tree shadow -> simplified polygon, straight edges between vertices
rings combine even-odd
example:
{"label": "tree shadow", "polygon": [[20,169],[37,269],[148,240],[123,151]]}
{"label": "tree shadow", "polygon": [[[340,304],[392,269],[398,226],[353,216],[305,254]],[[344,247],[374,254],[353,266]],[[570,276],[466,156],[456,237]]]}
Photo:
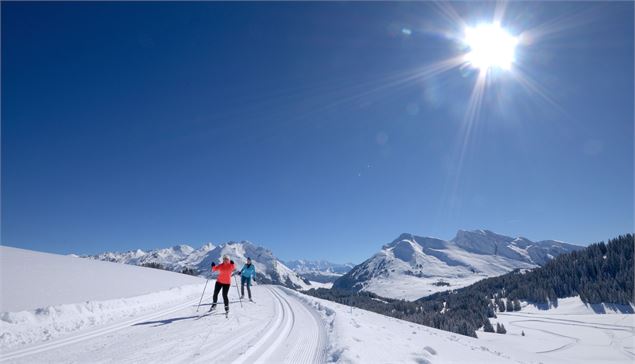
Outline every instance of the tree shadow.
{"label": "tree shadow", "polygon": [[629,305],[618,304],[608,303],[602,304],[584,304],[589,307],[597,314],[607,314],[607,307],[611,311],[620,313],[625,314],[631,314],[635,313],[633,307]]}
{"label": "tree shadow", "polygon": [[[607,311],[617,312],[623,314],[634,314],[635,310],[633,306],[629,305],[608,303],[593,304],[591,303],[584,303],[585,307],[589,308],[596,314],[607,314]],[[553,301],[548,303],[534,303],[536,302],[528,303],[531,305],[542,311],[546,311],[558,307],[558,301]]]}
{"label": "tree shadow", "polygon": [[556,301],[553,301],[545,303],[532,302],[528,304],[532,305],[543,312],[543,310],[545,311],[549,310],[553,308],[557,308],[558,306],[558,302]]}

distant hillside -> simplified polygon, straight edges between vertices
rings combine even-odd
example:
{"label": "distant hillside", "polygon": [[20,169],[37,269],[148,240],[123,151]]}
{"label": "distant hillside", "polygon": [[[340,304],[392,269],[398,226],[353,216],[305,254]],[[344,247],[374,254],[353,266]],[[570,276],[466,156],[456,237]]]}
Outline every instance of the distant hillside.
{"label": "distant hillside", "polygon": [[500,276],[486,279],[464,288],[435,294],[412,302],[383,298],[368,292],[360,292],[352,293],[336,289],[329,290],[323,289],[307,291],[308,294],[425,325],[461,334],[476,337],[475,331],[484,326],[489,317],[496,317],[496,312],[511,310],[520,310],[519,300],[527,301],[547,308],[557,306],[559,298],[578,296],[587,304],[605,303],[614,305],[616,309],[632,314],[634,274],[633,265],[634,246],[633,235],[627,234],[610,240],[607,245],[603,242],[591,245],[581,250],[561,255],[546,263],[544,267],[523,272],[519,270]]}

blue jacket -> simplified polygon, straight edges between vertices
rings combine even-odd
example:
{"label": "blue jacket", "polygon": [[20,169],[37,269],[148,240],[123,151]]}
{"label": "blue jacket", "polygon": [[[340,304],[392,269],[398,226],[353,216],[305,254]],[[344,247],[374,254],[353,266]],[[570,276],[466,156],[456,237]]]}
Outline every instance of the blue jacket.
{"label": "blue jacket", "polygon": [[245,264],[241,270],[241,276],[245,278],[252,278],[256,276],[255,266],[252,264],[249,265]]}

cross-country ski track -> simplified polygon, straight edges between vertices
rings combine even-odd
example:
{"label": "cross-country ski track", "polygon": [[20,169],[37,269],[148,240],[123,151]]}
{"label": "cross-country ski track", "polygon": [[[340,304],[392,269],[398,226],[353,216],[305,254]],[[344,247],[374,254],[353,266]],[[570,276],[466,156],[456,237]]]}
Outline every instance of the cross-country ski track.
{"label": "cross-country ski track", "polygon": [[206,363],[213,362],[236,363],[326,363],[326,325],[314,309],[283,288],[276,286],[258,286],[252,288],[257,302],[253,303],[243,300],[242,307],[236,296],[230,293],[231,307],[229,318],[224,317],[221,297],[216,311],[208,315],[212,292],[206,294],[199,312],[195,312],[200,297],[187,297],[186,301],[157,312],[85,332],[3,353],[0,361],[14,363],[53,362],[141,362]]}

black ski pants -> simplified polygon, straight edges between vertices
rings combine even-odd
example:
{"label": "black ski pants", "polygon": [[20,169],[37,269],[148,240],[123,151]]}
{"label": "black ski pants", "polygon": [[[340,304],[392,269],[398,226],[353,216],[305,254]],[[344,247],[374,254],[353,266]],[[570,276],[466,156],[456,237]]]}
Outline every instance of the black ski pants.
{"label": "black ski pants", "polygon": [[226,311],[230,310],[229,309],[229,304],[228,293],[230,288],[230,284],[226,284],[220,283],[217,281],[215,284],[214,292],[213,297],[213,302],[212,306],[215,307],[218,299],[218,295],[221,289],[222,289],[222,295],[225,308]]}

